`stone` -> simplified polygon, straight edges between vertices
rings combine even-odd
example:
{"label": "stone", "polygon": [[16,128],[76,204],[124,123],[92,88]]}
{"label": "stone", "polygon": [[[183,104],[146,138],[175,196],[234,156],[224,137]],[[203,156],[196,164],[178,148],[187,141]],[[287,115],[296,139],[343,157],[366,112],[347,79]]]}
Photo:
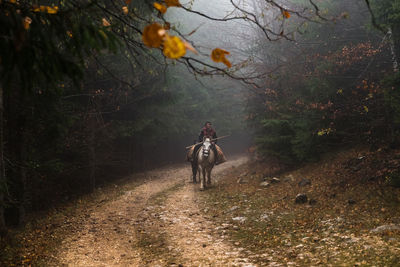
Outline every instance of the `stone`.
{"label": "stone", "polygon": [[263,182],[262,183],[261,181],[260,186],[265,187],[271,186],[270,185],[270,183],[266,181]]}
{"label": "stone", "polygon": [[240,207],[236,206],[232,206],[234,207],[231,207],[229,211],[231,211],[231,212],[236,210]]}
{"label": "stone", "polygon": [[311,181],[309,179],[305,178],[301,180],[298,184],[300,186],[304,186],[311,185]]}
{"label": "stone", "polygon": [[240,177],[237,181],[238,184],[246,184],[250,182],[246,179],[242,177]]}
{"label": "stone", "polygon": [[399,225],[391,224],[389,225],[384,225],[374,228],[376,229],[371,230],[372,233],[380,233],[390,231],[400,231],[400,227]]}
{"label": "stone", "polygon": [[237,221],[241,223],[244,223],[242,222],[246,221],[247,218],[245,217],[236,217],[232,218],[233,221]]}
{"label": "stone", "polygon": [[280,179],[276,177],[275,177],[271,179],[271,183],[279,183],[280,181]]}
{"label": "stone", "polygon": [[306,203],[308,199],[306,194],[302,193],[301,193],[297,195],[295,199],[295,203],[298,204],[302,204]]}

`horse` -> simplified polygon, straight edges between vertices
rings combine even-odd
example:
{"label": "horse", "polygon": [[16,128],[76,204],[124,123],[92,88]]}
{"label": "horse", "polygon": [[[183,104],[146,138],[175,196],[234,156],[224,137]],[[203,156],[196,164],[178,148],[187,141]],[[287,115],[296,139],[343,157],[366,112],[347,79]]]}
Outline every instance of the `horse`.
{"label": "horse", "polygon": [[[211,172],[215,164],[216,160],[216,156],[212,147],[211,139],[209,138],[205,138],[203,142],[202,147],[198,150],[197,155],[197,168],[199,173],[200,183],[200,190],[204,190],[206,186],[211,184]],[[194,173],[193,178],[194,182],[196,182],[196,177]]]}

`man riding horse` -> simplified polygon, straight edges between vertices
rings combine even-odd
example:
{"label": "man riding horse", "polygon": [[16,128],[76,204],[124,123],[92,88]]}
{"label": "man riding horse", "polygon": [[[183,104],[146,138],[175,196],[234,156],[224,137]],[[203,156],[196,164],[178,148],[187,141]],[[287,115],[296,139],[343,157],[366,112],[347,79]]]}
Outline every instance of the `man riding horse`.
{"label": "man riding horse", "polygon": [[212,141],[212,148],[216,156],[216,160],[215,164],[217,165],[227,161],[226,160],[221,148],[217,145],[216,146],[217,141],[217,137],[216,132],[212,127],[212,126],[211,122],[207,121],[204,126],[201,130],[197,141],[201,143],[190,148],[187,155],[188,161],[193,162],[195,163],[197,159],[197,153],[199,149],[202,145],[201,142],[203,142],[205,138],[209,138],[214,141]]}

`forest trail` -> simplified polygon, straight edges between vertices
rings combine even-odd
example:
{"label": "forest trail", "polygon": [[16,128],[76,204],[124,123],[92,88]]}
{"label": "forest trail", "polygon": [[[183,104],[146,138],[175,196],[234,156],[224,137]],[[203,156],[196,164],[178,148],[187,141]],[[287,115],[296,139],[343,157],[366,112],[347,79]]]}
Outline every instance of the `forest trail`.
{"label": "forest trail", "polygon": [[[107,201],[88,211],[82,216],[83,220],[75,221],[75,230],[61,242],[54,259],[59,265],[80,266],[243,266],[254,266],[245,258],[240,256],[241,247],[231,245],[225,236],[217,233],[219,227],[206,216],[204,211],[200,212],[199,204],[199,185],[190,183],[189,179],[191,170],[189,165],[184,166],[157,170],[146,172],[144,182],[131,190],[121,192],[120,196],[111,201]],[[213,183],[223,171],[247,162],[247,157],[240,157],[213,168]]]}

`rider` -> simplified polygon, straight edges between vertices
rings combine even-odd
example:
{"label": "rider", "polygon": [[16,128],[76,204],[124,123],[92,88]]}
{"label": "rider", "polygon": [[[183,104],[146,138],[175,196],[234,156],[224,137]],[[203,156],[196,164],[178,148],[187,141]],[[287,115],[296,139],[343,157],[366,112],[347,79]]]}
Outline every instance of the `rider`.
{"label": "rider", "polygon": [[[213,146],[212,146],[214,153],[216,156],[216,165],[220,164],[226,161],[225,157],[221,149],[218,145],[216,145],[217,141],[217,137],[216,132],[212,127],[212,126],[211,122],[207,121],[204,126],[201,130],[198,139],[199,142],[203,142],[204,138],[209,138],[214,141],[212,141]],[[195,146],[189,151],[188,160],[191,161],[196,160],[197,151],[198,151],[202,144],[199,144]]]}

